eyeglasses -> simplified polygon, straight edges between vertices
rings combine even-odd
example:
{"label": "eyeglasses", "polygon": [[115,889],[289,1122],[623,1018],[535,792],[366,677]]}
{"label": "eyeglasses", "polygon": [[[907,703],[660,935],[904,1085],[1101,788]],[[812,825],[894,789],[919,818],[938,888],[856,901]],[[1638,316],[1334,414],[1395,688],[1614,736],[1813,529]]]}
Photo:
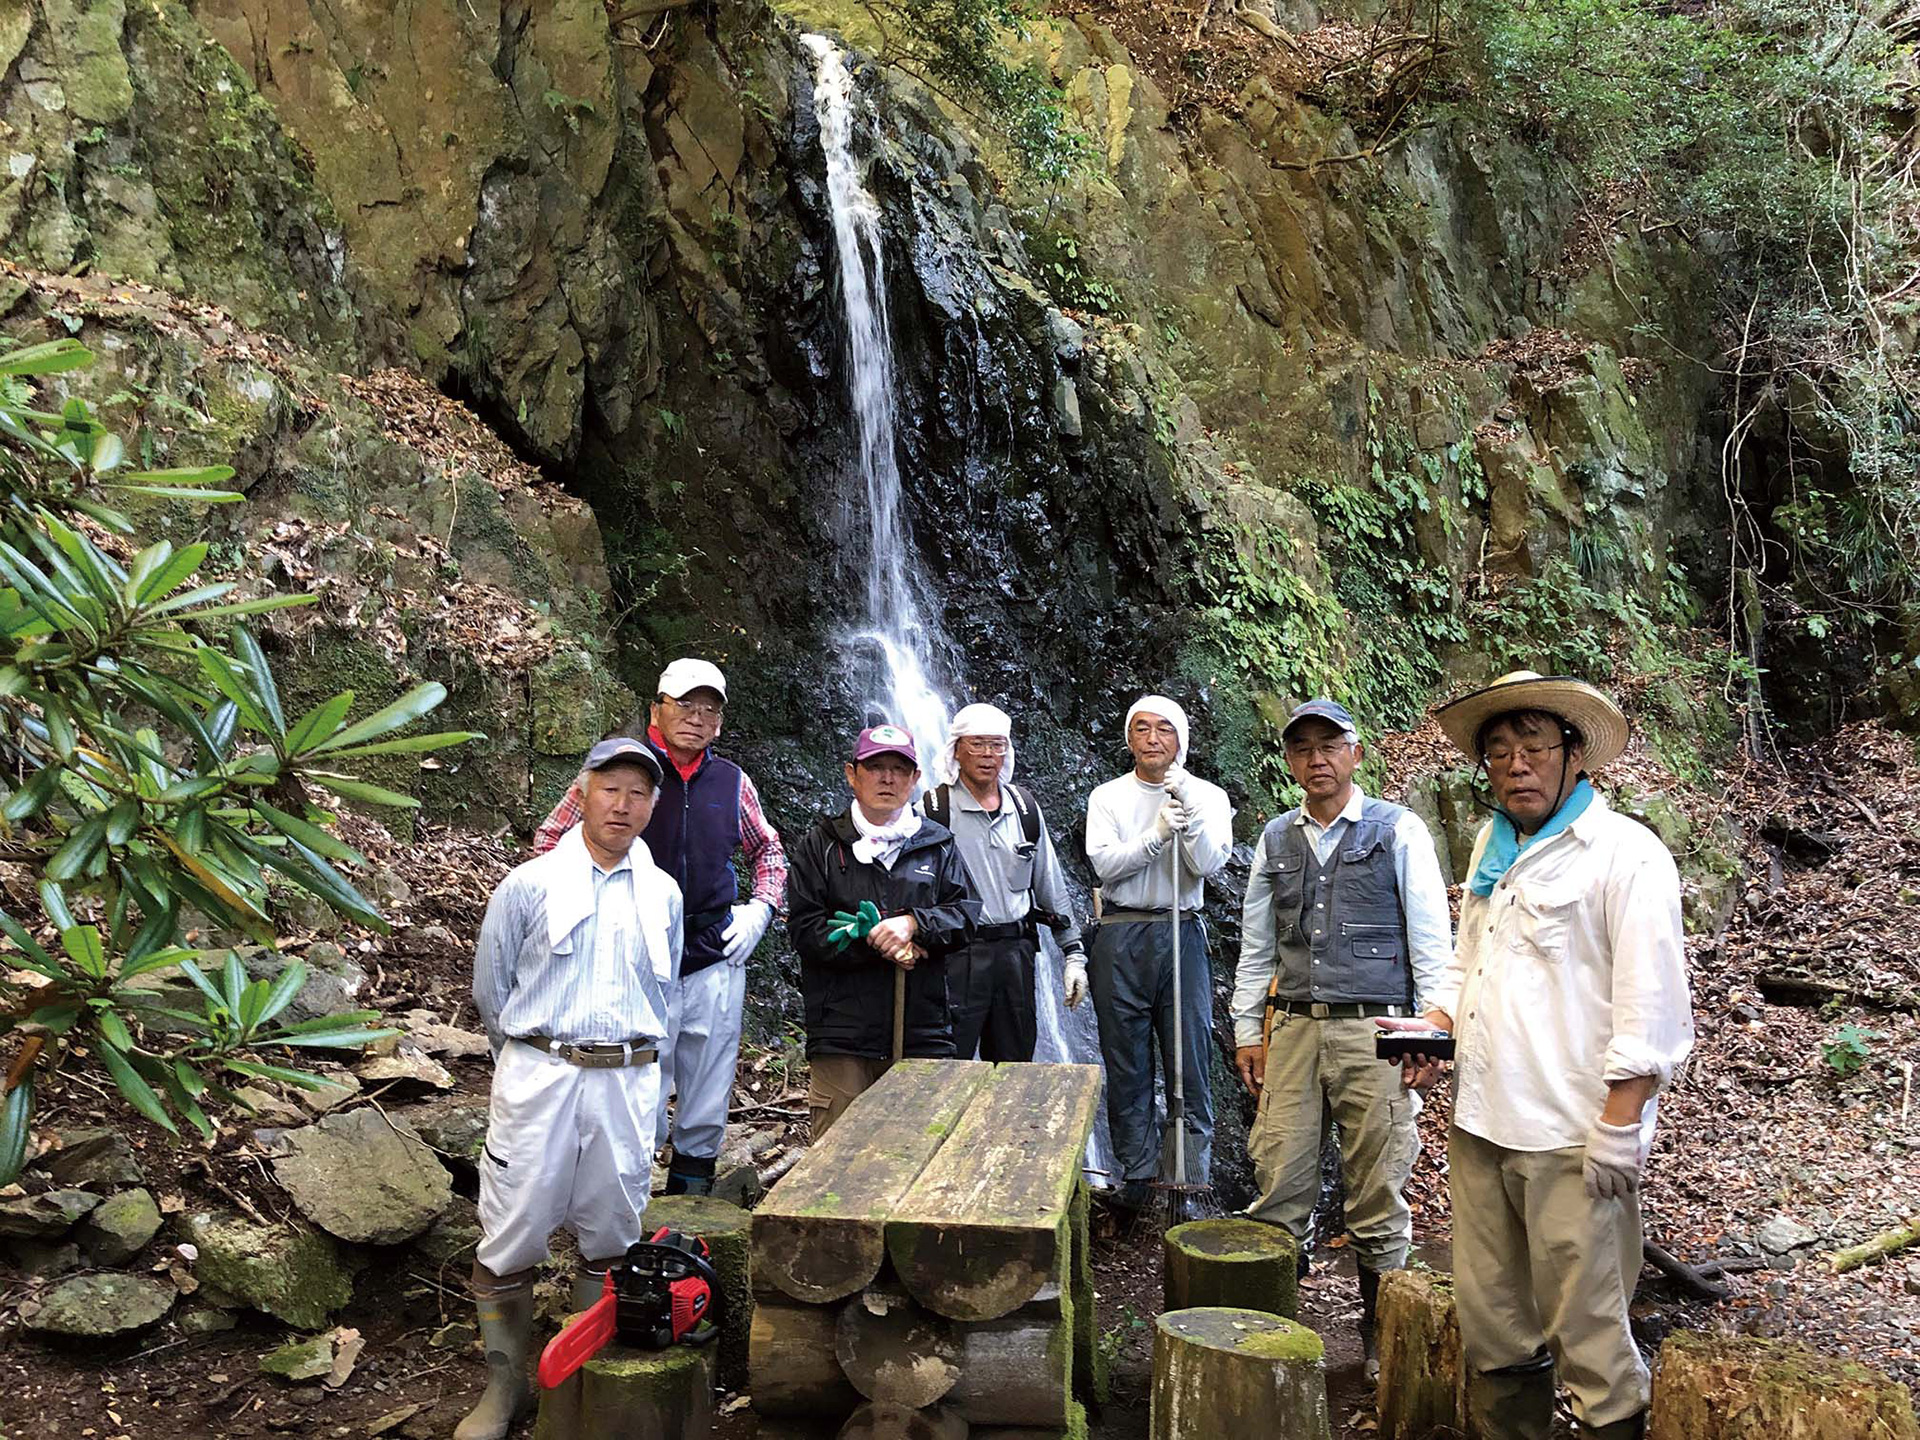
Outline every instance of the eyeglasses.
{"label": "eyeglasses", "polygon": [[724,706],[708,702],[688,702],[668,696],[670,703],[684,713],[702,721],[716,721],[722,718]]}
{"label": "eyeglasses", "polygon": [[1352,746],[1353,742],[1342,739],[1324,742],[1312,745],[1301,743],[1290,743],[1285,746],[1286,753],[1290,758],[1306,759],[1315,757],[1328,760],[1336,760]]}
{"label": "eyeglasses", "polygon": [[982,755],[1006,755],[1009,743],[1004,739],[987,737],[963,737],[956,742],[958,747],[970,753]]}
{"label": "eyeglasses", "polygon": [[1524,759],[1530,769],[1540,766],[1552,752],[1566,748],[1564,742],[1547,745],[1531,744],[1511,749],[1502,748],[1483,752],[1482,759],[1488,770],[1508,770],[1516,757]]}

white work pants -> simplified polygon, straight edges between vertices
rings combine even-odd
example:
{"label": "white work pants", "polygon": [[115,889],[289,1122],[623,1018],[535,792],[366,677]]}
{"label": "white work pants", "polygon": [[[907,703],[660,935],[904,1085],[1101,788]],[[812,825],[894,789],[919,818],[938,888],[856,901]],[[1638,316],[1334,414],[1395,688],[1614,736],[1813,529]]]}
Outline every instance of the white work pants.
{"label": "white work pants", "polygon": [[496,1060],[485,1149],[480,1161],[478,1210],[483,1236],[476,1253],[479,1263],[497,1275],[509,1275],[537,1264],[547,1256],[549,1235],[563,1224],[576,1234],[581,1254],[590,1261],[615,1258],[643,1236],[643,1219],[651,1188],[653,1123],[660,1102],[658,1066],[651,1064],[604,1069],[583,1068],[516,1041],[507,1041]]}
{"label": "white work pants", "polygon": [[[721,1149],[731,1099],[741,1035],[745,974],[744,956],[741,964],[720,961],[674,983],[669,1004],[669,1038],[663,1047],[659,1113],[655,1136],[656,1145],[663,1145],[671,1138],[676,1156],[715,1158]],[[670,1125],[666,1097],[675,1091],[678,1095]]]}

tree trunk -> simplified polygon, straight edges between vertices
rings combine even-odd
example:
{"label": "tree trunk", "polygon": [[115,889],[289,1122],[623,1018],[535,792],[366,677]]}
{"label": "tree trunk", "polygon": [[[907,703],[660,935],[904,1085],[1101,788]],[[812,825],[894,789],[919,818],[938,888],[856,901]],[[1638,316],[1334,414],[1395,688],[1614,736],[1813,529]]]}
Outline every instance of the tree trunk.
{"label": "tree trunk", "polygon": [[1681,1332],[1664,1343],[1656,1370],[1647,1440],[1864,1440],[1915,1440],[1919,1436],[1909,1390],[1870,1367],[1823,1356],[1799,1346],[1750,1338]]}
{"label": "tree trunk", "polygon": [[770,1192],[752,1218],[751,1266],[754,1283],[763,1295],[772,1292],[809,1304],[824,1304],[854,1294],[875,1279],[886,1253],[885,1227],[900,1201],[944,1143],[975,1093],[995,1068],[984,1062],[909,1060],[895,1065],[853,1104],[853,1122],[837,1124]]}
{"label": "tree trunk", "polygon": [[718,1384],[724,1389],[741,1390],[748,1388],[748,1354],[753,1306],[749,1253],[750,1215],[737,1205],[708,1196],[682,1195],[656,1197],[648,1206],[644,1220],[649,1234],[662,1225],[706,1240],[721,1285],[723,1311],[719,1350]]}
{"label": "tree trunk", "polygon": [[1094,1122],[1102,1076],[1097,1066],[1010,1063],[996,1066],[959,1119],[947,1144],[933,1157],[894,1210],[885,1227],[887,1253],[908,1292],[924,1307],[957,1320],[979,1322],[1006,1316],[1030,1300],[1049,1282],[1065,1284],[1066,1241],[1087,1137]]}
{"label": "tree trunk", "polygon": [[1843,1273],[1863,1265],[1872,1260],[1882,1258],[1908,1246],[1920,1243],[1920,1215],[1916,1215],[1901,1226],[1885,1231],[1863,1243],[1834,1252],[1828,1259],[1834,1273]]}
{"label": "tree trunk", "polygon": [[541,1393],[534,1440],[706,1440],[712,1428],[713,1356],[711,1347],[676,1346],[662,1351],[635,1350],[611,1343],[559,1387]]}
{"label": "tree trunk", "polygon": [[855,1411],[839,1431],[839,1440],[969,1440],[969,1425],[949,1408],[944,1406],[922,1409],[873,1400]]}
{"label": "tree trunk", "polygon": [[1239,1216],[1192,1221],[1167,1230],[1164,1239],[1164,1308],[1169,1311],[1201,1307],[1249,1308],[1291,1319],[1298,1314],[1298,1248],[1291,1236],[1280,1228]]}
{"label": "tree trunk", "polygon": [[1217,1440],[1236,1435],[1260,1436],[1262,1440],[1330,1440],[1322,1342],[1312,1330],[1267,1312],[1227,1308],[1197,1308],[1161,1315],[1156,1324],[1149,1433],[1152,1440]]}
{"label": "tree trunk", "polygon": [[1050,1428],[1066,1426],[1073,1400],[1073,1336],[1070,1322],[1044,1305],[996,1320],[955,1327],[962,1347],[956,1382],[947,1396],[947,1403],[973,1425],[1020,1426]]}
{"label": "tree trunk", "polygon": [[952,1322],[919,1306],[901,1290],[872,1285],[841,1307],[836,1329],[835,1352],[842,1369],[856,1390],[869,1399],[917,1408],[933,1404],[949,1394],[959,1376],[962,1348]]}
{"label": "tree trunk", "polygon": [[1437,1427],[1467,1430],[1466,1373],[1450,1276],[1430,1271],[1396,1270],[1382,1276],[1377,1305],[1376,1340],[1380,1370],[1376,1389],[1380,1440],[1421,1440]]}
{"label": "tree trunk", "polygon": [[862,1397],[849,1383],[835,1356],[837,1312],[834,1308],[796,1305],[762,1299],[754,1311],[751,1327],[749,1385],[753,1408],[759,1416],[812,1418],[845,1416],[861,1403]]}

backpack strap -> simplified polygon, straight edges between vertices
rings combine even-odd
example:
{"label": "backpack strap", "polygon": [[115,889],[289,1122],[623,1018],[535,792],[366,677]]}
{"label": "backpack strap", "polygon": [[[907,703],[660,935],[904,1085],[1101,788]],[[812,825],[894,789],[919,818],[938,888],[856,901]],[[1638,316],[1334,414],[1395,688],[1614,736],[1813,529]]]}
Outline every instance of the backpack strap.
{"label": "backpack strap", "polygon": [[1030,846],[1037,845],[1041,833],[1042,819],[1038,805],[1031,795],[1018,786],[1009,782],[1002,788],[1011,795],[1016,809],[1020,816],[1025,841]]}
{"label": "backpack strap", "polygon": [[922,812],[925,817],[931,819],[945,827],[951,829],[950,817],[951,813],[951,790],[948,784],[943,783],[927,791],[922,804]]}

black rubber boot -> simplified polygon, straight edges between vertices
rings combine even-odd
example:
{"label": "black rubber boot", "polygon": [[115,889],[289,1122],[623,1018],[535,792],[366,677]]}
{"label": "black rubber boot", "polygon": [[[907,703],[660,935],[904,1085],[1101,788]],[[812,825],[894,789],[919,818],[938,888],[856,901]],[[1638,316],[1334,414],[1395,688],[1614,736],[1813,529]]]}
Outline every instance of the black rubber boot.
{"label": "black rubber boot", "polygon": [[711,1195],[713,1188],[717,1161],[715,1157],[683,1156],[676,1154],[672,1161],[664,1190],[665,1194]]}
{"label": "black rubber boot", "polygon": [[1554,1423],[1555,1381],[1552,1356],[1544,1350],[1527,1361],[1495,1371],[1468,1375],[1468,1404],[1470,1427],[1481,1440],[1550,1440]]}
{"label": "black rubber boot", "polygon": [[1365,1376],[1370,1383],[1378,1380],[1379,1372],[1375,1333],[1377,1302],[1381,1273],[1360,1264],[1358,1268],[1358,1281],[1362,1310],[1359,1326],[1363,1349],[1363,1363]]}
{"label": "black rubber boot", "polygon": [[1583,1424],[1578,1425],[1576,1431],[1581,1440],[1643,1440],[1646,1429],[1646,1411],[1637,1415],[1596,1427]]}

